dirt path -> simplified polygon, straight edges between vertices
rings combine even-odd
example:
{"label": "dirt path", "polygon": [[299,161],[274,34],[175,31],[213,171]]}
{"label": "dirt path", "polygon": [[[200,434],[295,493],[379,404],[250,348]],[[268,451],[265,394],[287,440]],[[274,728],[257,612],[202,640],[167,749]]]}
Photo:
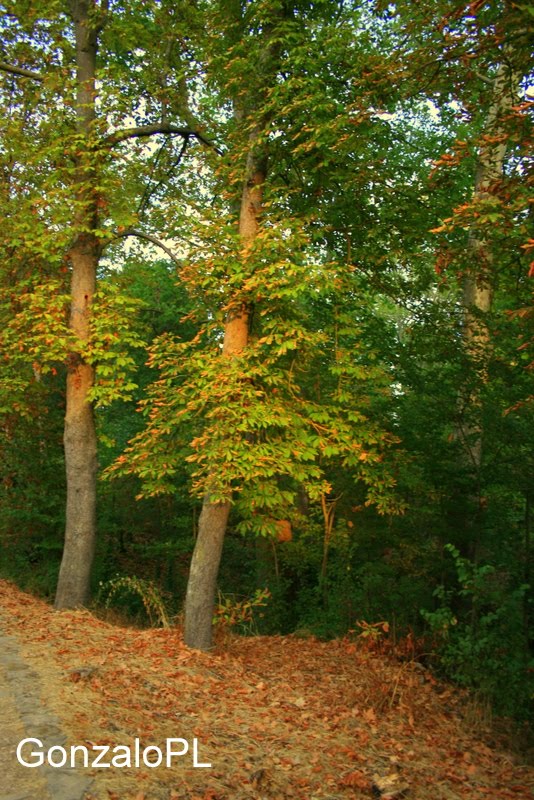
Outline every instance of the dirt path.
{"label": "dirt path", "polygon": [[0,800],[81,800],[90,787],[90,780],[75,773],[71,770],[46,766],[31,768],[20,765],[15,752],[20,741],[29,737],[41,740],[46,750],[55,745],[64,745],[66,741],[58,720],[46,707],[46,687],[42,686],[37,675],[22,658],[16,639],[4,633],[7,626],[4,619],[0,617]]}

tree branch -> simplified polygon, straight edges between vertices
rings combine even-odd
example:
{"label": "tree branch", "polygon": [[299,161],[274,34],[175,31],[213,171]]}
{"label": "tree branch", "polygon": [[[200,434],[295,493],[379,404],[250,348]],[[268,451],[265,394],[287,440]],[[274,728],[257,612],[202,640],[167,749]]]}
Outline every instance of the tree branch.
{"label": "tree branch", "polygon": [[136,138],[145,138],[156,134],[171,135],[179,135],[185,138],[193,137],[207,146],[214,149],[219,154],[223,153],[212,141],[197,130],[192,128],[173,125],[165,122],[150,124],[150,125],[128,128],[116,131],[105,138],[105,142],[112,146],[126,140]]}
{"label": "tree branch", "polygon": [[489,78],[478,71],[473,72],[476,76],[478,78],[485,83],[493,87],[495,82],[494,78]]}
{"label": "tree branch", "polygon": [[150,242],[158,247],[165,252],[168,256],[177,266],[182,267],[182,263],[166,245],[160,240],[154,236],[135,229],[128,229],[116,234],[115,239],[130,237],[135,237],[143,239]]}
{"label": "tree branch", "polygon": [[44,78],[41,74],[27,69],[11,65],[5,62],[0,62],[0,71],[6,72],[15,75],[22,77],[28,78],[39,82],[43,82]]}
{"label": "tree branch", "polygon": [[[186,137],[183,140],[179,155],[171,165],[168,171],[166,181],[165,179],[160,180],[152,189],[148,183],[141,199],[137,213],[138,215],[142,213],[148,205],[152,197],[164,183],[171,178],[174,171],[180,164],[186,152],[190,138]],[[166,142],[164,142],[157,155],[151,175],[148,180],[150,181],[155,171],[157,164],[165,146]]]}

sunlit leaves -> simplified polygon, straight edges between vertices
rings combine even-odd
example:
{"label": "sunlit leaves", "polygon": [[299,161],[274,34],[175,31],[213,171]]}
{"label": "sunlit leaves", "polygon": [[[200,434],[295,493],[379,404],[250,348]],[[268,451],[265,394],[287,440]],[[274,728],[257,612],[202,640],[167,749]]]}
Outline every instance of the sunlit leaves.
{"label": "sunlit leaves", "polygon": [[35,369],[44,374],[52,369],[54,364],[65,362],[68,354],[75,346],[75,341],[67,325],[67,310],[70,298],[65,292],[63,283],[54,278],[44,283],[38,284],[20,295],[18,301],[20,308],[8,325],[4,333],[4,341],[13,358],[22,359],[30,363],[34,361]]}
{"label": "sunlit leaves", "polygon": [[[303,486],[312,501],[331,491],[329,474],[336,464],[373,487],[368,499],[384,511],[395,510],[391,490],[395,483],[383,462],[383,450],[395,441],[367,416],[371,410],[364,386],[370,381],[388,383],[382,368],[377,364],[359,363],[352,348],[359,335],[349,317],[328,321],[325,329],[313,315],[314,295],[318,298],[318,276],[325,275],[327,288],[331,279],[318,260],[312,267],[301,265],[312,277],[311,283],[288,278],[288,265],[281,269],[263,253],[265,264],[256,269],[269,271],[269,279],[255,285],[267,294],[259,309],[258,331],[242,354],[232,359],[222,357],[214,336],[217,325],[209,326],[188,344],[164,335],[154,342],[150,352],[150,364],[160,372],[141,407],[147,426],[131,443],[125,454],[109,472],[139,476],[145,496],[173,491],[173,478],[183,467],[184,459],[191,471],[193,493],[201,498],[207,491],[214,500],[233,500],[240,517],[243,530],[263,530],[266,517],[290,515],[298,491]],[[313,385],[322,371],[320,391]],[[247,285],[252,285],[257,272],[253,269]],[[290,234],[284,246],[291,248]]]}
{"label": "sunlit leaves", "polygon": [[145,343],[136,328],[134,320],[141,303],[120,292],[118,288],[109,281],[104,283],[93,299],[89,341],[78,340],[67,324],[70,295],[66,294],[61,282],[56,279],[51,280],[33,287],[18,297],[19,308],[7,325],[3,337],[4,352],[11,368],[22,369],[24,365],[31,365],[36,376],[56,373],[59,368],[67,367],[79,358],[95,367],[96,380],[89,399],[103,406],[115,399],[128,399],[136,385],[130,378],[135,365],[131,349],[142,347]]}
{"label": "sunlit leaves", "polygon": [[138,387],[131,377],[137,367],[132,351],[145,346],[145,342],[136,322],[136,316],[142,306],[142,301],[130,297],[110,281],[102,282],[99,290],[94,297],[94,310],[88,347],[84,350],[83,355],[86,361],[95,366],[95,384],[90,393],[89,399],[100,405],[106,405],[117,399],[131,399],[133,389]]}

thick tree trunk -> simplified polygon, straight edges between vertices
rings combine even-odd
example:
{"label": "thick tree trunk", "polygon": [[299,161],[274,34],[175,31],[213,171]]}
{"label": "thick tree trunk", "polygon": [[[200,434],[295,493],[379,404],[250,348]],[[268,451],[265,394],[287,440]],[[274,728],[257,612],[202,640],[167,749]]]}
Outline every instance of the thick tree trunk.
{"label": "thick tree trunk", "polygon": [[[72,353],[68,366],[64,439],[67,491],[65,541],[55,601],[56,608],[76,607],[87,603],[90,591],[90,577],[95,543],[97,450],[94,414],[88,395],[94,383],[93,368],[77,355]],[[71,270],[71,304],[69,324],[71,330],[78,340],[85,343],[89,340],[91,304],[96,286],[96,275],[100,252],[99,242],[94,234],[97,224],[96,174],[89,147],[76,157],[74,241],[67,255]],[[97,35],[90,18],[93,7],[92,0],[71,0],[69,5],[75,28],[77,75],[77,132],[87,143],[93,132],[95,116]]]}
{"label": "thick tree trunk", "polygon": [[[185,604],[184,639],[187,645],[193,648],[207,650],[212,646],[212,622],[217,578],[228,517],[230,512],[230,502],[213,503],[208,491],[204,498],[202,510],[199,520],[198,534],[191,564]],[[239,232],[242,244],[242,256],[245,260],[257,235],[262,203],[263,184],[266,176],[266,161],[255,153],[255,144],[259,130],[251,135],[245,180],[239,218]],[[225,326],[222,355],[227,358],[233,358],[239,355],[247,345],[249,332],[249,308],[240,301],[228,313]]]}

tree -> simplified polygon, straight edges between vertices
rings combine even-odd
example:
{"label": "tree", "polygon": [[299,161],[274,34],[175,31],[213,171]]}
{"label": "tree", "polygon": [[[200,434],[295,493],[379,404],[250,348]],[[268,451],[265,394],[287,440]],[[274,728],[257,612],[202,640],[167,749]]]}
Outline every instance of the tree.
{"label": "tree", "polygon": [[[522,162],[525,157],[525,107],[520,104],[520,88],[528,72],[528,22],[520,9],[511,10],[506,4],[498,5],[475,16],[467,9],[443,16],[442,22],[455,38],[457,52],[450,57],[451,68],[456,72],[456,87],[449,90],[456,104],[470,116],[470,124],[452,146],[453,155],[445,153],[436,163],[436,169],[457,170],[469,163],[471,186],[465,185],[463,197],[443,224],[433,231],[439,234],[447,232],[455,244],[441,252],[442,263],[455,268],[463,287],[462,299],[463,317],[462,333],[466,362],[465,380],[459,390],[457,434],[462,445],[465,463],[471,482],[471,503],[478,518],[483,502],[483,455],[485,396],[495,350],[497,329],[494,299],[498,284],[503,287],[521,259],[520,247],[524,236],[522,220],[527,206]],[[477,553],[477,532],[472,545],[472,553]]]}
{"label": "tree", "polygon": [[[256,84],[232,99],[235,120],[248,134],[247,148],[238,224],[239,247],[243,273],[248,271],[255,243],[259,233],[263,209],[263,195],[268,166],[268,157],[262,137],[269,121],[263,109],[267,92],[274,82],[278,65],[277,22],[283,22],[283,15],[271,17],[273,11],[269,9],[270,13],[263,18],[259,14],[256,23],[261,26],[260,42],[256,44]],[[231,503],[231,497],[221,501],[210,487],[210,479],[208,478],[199,521],[197,538],[191,564],[185,606],[184,638],[187,645],[201,649],[209,649],[212,641],[212,622],[217,576]],[[251,303],[239,286],[234,295],[229,297],[225,311],[226,315],[221,353],[223,359],[239,359],[248,343],[251,311]],[[243,25],[243,19],[239,16],[230,19],[229,30]],[[222,3],[221,12],[235,14],[234,3]]]}
{"label": "tree", "polygon": [[[98,40],[104,21],[102,14],[106,9],[100,9],[87,0],[72,0],[69,9],[74,25],[76,73],[76,129],[80,149],[75,157],[75,170],[73,178],[75,213],[73,221],[73,243],[65,255],[71,270],[71,299],[69,313],[69,331],[82,343],[87,344],[90,336],[90,311],[96,288],[96,278],[101,248],[98,236],[98,214],[97,172],[91,144],[95,134],[96,65]],[[67,484],[65,542],[55,602],[57,609],[86,604],[89,598],[90,574],[93,559],[96,515],[97,443],[93,408],[88,395],[94,384],[94,367],[78,354],[73,354],[68,365],[64,441]]]}
{"label": "tree", "polygon": [[[186,643],[206,650],[211,644],[213,600],[224,534],[232,505],[244,531],[273,535],[278,521],[294,514],[297,494],[303,491],[316,503],[332,490],[326,474],[334,462],[352,470],[367,486],[369,500],[384,509],[393,507],[386,498],[394,482],[382,460],[381,449],[396,440],[366,415],[366,402],[358,384],[382,372],[370,364],[356,364],[349,356],[348,343],[355,335],[349,314],[335,313],[340,296],[350,282],[342,265],[331,262],[319,236],[315,237],[315,197],[306,202],[293,201],[295,192],[308,193],[319,148],[316,137],[322,136],[321,150],[328,152],[331,102],[340,74],[328,78],[329,63],[321,62],[321,79],[315,77],[308,41],[316,39],[318,54],[323,38],[341,49],[358,25],[348,12],[336,41],[336,26],[331,27],[331,8],[286,8],[282,14],[277,4],[263,3],[234,14],[224,2],[219,8],[217,44],[212,40],[206,69],[209,80],[216,76],[221,104],[232,102],[234,113],[226,122],[229,147],[215,171],[215,216],[204,206],[197,230],[205,256],[184,258],[183,278],[197,302],[198,334],[190,343],[161,338],[151,349],[151,363],[161,371],[143,406],[148,427],[134,439],[116,469],[140,476],[145,495],[172,491],[172,479],[184,454],[193,468],[193,492],[204,499],[186,599]],[[320,124],[301,138],[300,108],[311,102],[324,109]],[[324,391],[318,390],[311,377],[315,368],[327,372]],[[323,316],[313,314],[315,298],[324,298]],[[230,213],[230,223],[215,221]],[[191,436],[187,423],[194,424],[196,435]]]}
{"label": "tree", "polygon": [[[44,245],[24,228],[19,233],[22,245],[30,249],[39,245],[48,261],[61,260],[62,268],[70,274],[70,291],[67,327],[62,322],[64,298],[58,296],[58,306],[55,310],[55,339],[41,331],[41,339],[34,349],[49,365],[63,356],[67,369],[67,381],[64,443],[67,486],[65,544],[56,597],[57,608],[82,605],[88,601],[95,535],[97,447],[93,405],[96,399],[102,400],[101,384],[115,384],[115,397],[119,394],[118,385],[122,382],[129,363],[116,347],[110,347],[109,331],[104,336],[105,320],[97,320],[104,307],[96,293],[97,273],[104,245],[117,235],[106,214],[110,202],[109,193],[116,180],[108,168],[109,154],[122,143],[156,135],[177,136],[187,143],[191,137],[206,141],[200,133],[186,126],[173,124],[165,118],[155,123],[119,127],[109,133],[107,116],[97,114],[97,59],[102,33],[107,25],[116,35],[123,21],[120,14],[106,2],[99,4],[93,0],[71,0],[68,9],[73,32],[58,8],[42,8],[42,16],[29,18],[29,35],[20,8],[13,4],[9,14],[9,30],[14,60],[21,56],[46,64],[51,61],[50,75],[12,63],[1,63],[0,72],[42,85],[63,109],[64,121],[59,130],[54,130],[50,117],[40,111],[35,94],[27,109],[45,131],[34,158],[46,173],[50,196],[39,203],[44,206],[43,220],[48,219],[54,236],[58,225],[62,233],[55,244],[43,230]],[[15,318],[12,334],[14,339],[31,320],[21,312]],[[140,235],[159,242],[149,232],[126,230],[123,225],[120,235]],[[112,112],[123,102],[110,93],[106,98]],[[40,302],[44,304],[46,293],[60,287],[42,285]],[[113,353],[118,371],[109,378]],[[141,26],[154,15],[150,8],[140,22]],[[116,64],[117,55],[107,51],[108,63]],[[65,70],[67,74],[65,93],[59,78]],[[73,212],[70,220],[64,204],[71,205]],[[134,101],[134,114],[140,105],[137,96]],[[98,379],[98,372],[109,377],[107,381]],[[128,335],[125,327],[115,333]],[[60,165],[67,153],[67,166]],[[39,335],[35,332],[30,337],[34,342]],[[108,316],[108,324],[117,323]],[[117,87],[110,81],[112,92]]]}

